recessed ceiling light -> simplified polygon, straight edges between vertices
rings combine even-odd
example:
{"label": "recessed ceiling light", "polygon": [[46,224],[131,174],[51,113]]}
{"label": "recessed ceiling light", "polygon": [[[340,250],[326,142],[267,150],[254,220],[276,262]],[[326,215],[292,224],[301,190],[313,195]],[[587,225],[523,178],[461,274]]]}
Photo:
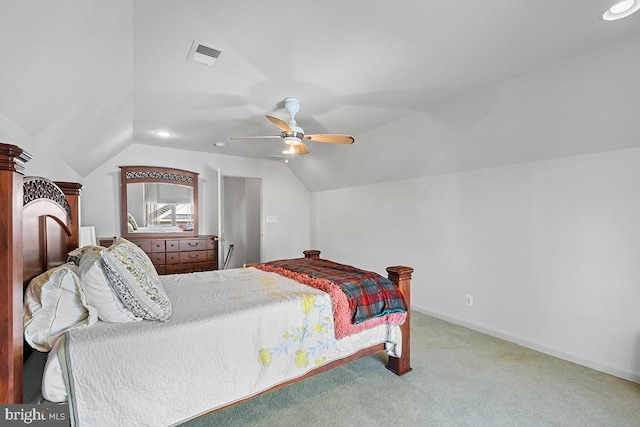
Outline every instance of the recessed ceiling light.
{"label": "recessed ceiling light", "polygon": [[224,142],[216,142],[215,141],[214,146],[219,147],[225,147],[226,145],[226,143]]}
{"label": "recessed ceiling light", "polygon": [[607,21],[612,21],[621,19],[627,17],[635,12],[640,9],[640,0],[623,0],[618,2],[605,11],[602,15],[603,19]]}
{"label": "recessed ceiling light", "polygon": [[155,131],[154,134],[161,137],[169,137],[173,136],[173,133],[166,131]]}

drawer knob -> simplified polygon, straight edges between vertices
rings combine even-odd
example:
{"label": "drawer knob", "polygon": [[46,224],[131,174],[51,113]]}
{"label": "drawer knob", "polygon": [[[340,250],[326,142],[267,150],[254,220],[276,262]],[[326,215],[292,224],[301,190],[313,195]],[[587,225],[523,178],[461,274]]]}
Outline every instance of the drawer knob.
{"label": "drawer knob", "polygon": [[188,244],[187,242],[188,246],[193,247],[197,247],[199,244],[199,242],[188,242]]}

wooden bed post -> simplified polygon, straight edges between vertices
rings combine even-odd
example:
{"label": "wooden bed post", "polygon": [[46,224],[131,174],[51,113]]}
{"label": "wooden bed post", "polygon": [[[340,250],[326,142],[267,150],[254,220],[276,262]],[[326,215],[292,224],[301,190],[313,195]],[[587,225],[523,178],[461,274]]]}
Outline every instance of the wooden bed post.
{"label": "wooden bed post", "polygon": [[406,320],[401,327],[402,337],[402,353],[400,358],[393,357],[389,357],[387,368],[398,375],[403,375],[411,371],[410,362],[410,318],[411,276],[414,268],[403,266],[393,266],[387,268],[388,277],[400,290],[403,295],[407,305],[407,313]]}
{"label": "wooden bed post", "polygon": [[319,258],[319,256],[321,252],[320,250],[304,250],[303,252],[305,256],[305,258]]}
{"label": "wooden bed post", "polygon": [[31,159],[30,155],[17,146],[0,143],[0,388],[0,403],[5,404],[21,403],[23,390],[23,356],[22,347],[23,343],[22,322],[23,277],[22,240],[23,174],[24,164]]}

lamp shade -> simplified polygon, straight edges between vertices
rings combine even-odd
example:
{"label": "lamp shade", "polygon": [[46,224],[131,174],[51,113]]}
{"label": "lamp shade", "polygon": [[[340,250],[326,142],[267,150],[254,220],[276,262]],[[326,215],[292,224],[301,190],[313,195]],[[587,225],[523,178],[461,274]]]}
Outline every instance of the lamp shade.
{"label": "lamp shade", "polygon": [[97,245],[95,230],[95,226],[80,226],[79,246],[81,247],[89,245]]}

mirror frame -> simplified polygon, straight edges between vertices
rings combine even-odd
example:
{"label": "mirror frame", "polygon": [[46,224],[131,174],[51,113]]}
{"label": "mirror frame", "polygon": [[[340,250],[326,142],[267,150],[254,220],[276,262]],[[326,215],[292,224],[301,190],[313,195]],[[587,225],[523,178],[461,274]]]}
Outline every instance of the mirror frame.
{"label": "mirror frame", "polygon": [[[198,236],[198,173],[175,168],[158,167],[148,166],[120,166],[121,172],[121,178],[120,182],[121,192],[121,214],[120,218],[121,232],[121,236],[125,238],[157,238]],[[128,222],[127,217],[128,208],[127,203],[127,183],[160,183],[177,184],[193,188],[193,202],[194,206],[193,231],[157,233],[130,233],[127,226]]]}

